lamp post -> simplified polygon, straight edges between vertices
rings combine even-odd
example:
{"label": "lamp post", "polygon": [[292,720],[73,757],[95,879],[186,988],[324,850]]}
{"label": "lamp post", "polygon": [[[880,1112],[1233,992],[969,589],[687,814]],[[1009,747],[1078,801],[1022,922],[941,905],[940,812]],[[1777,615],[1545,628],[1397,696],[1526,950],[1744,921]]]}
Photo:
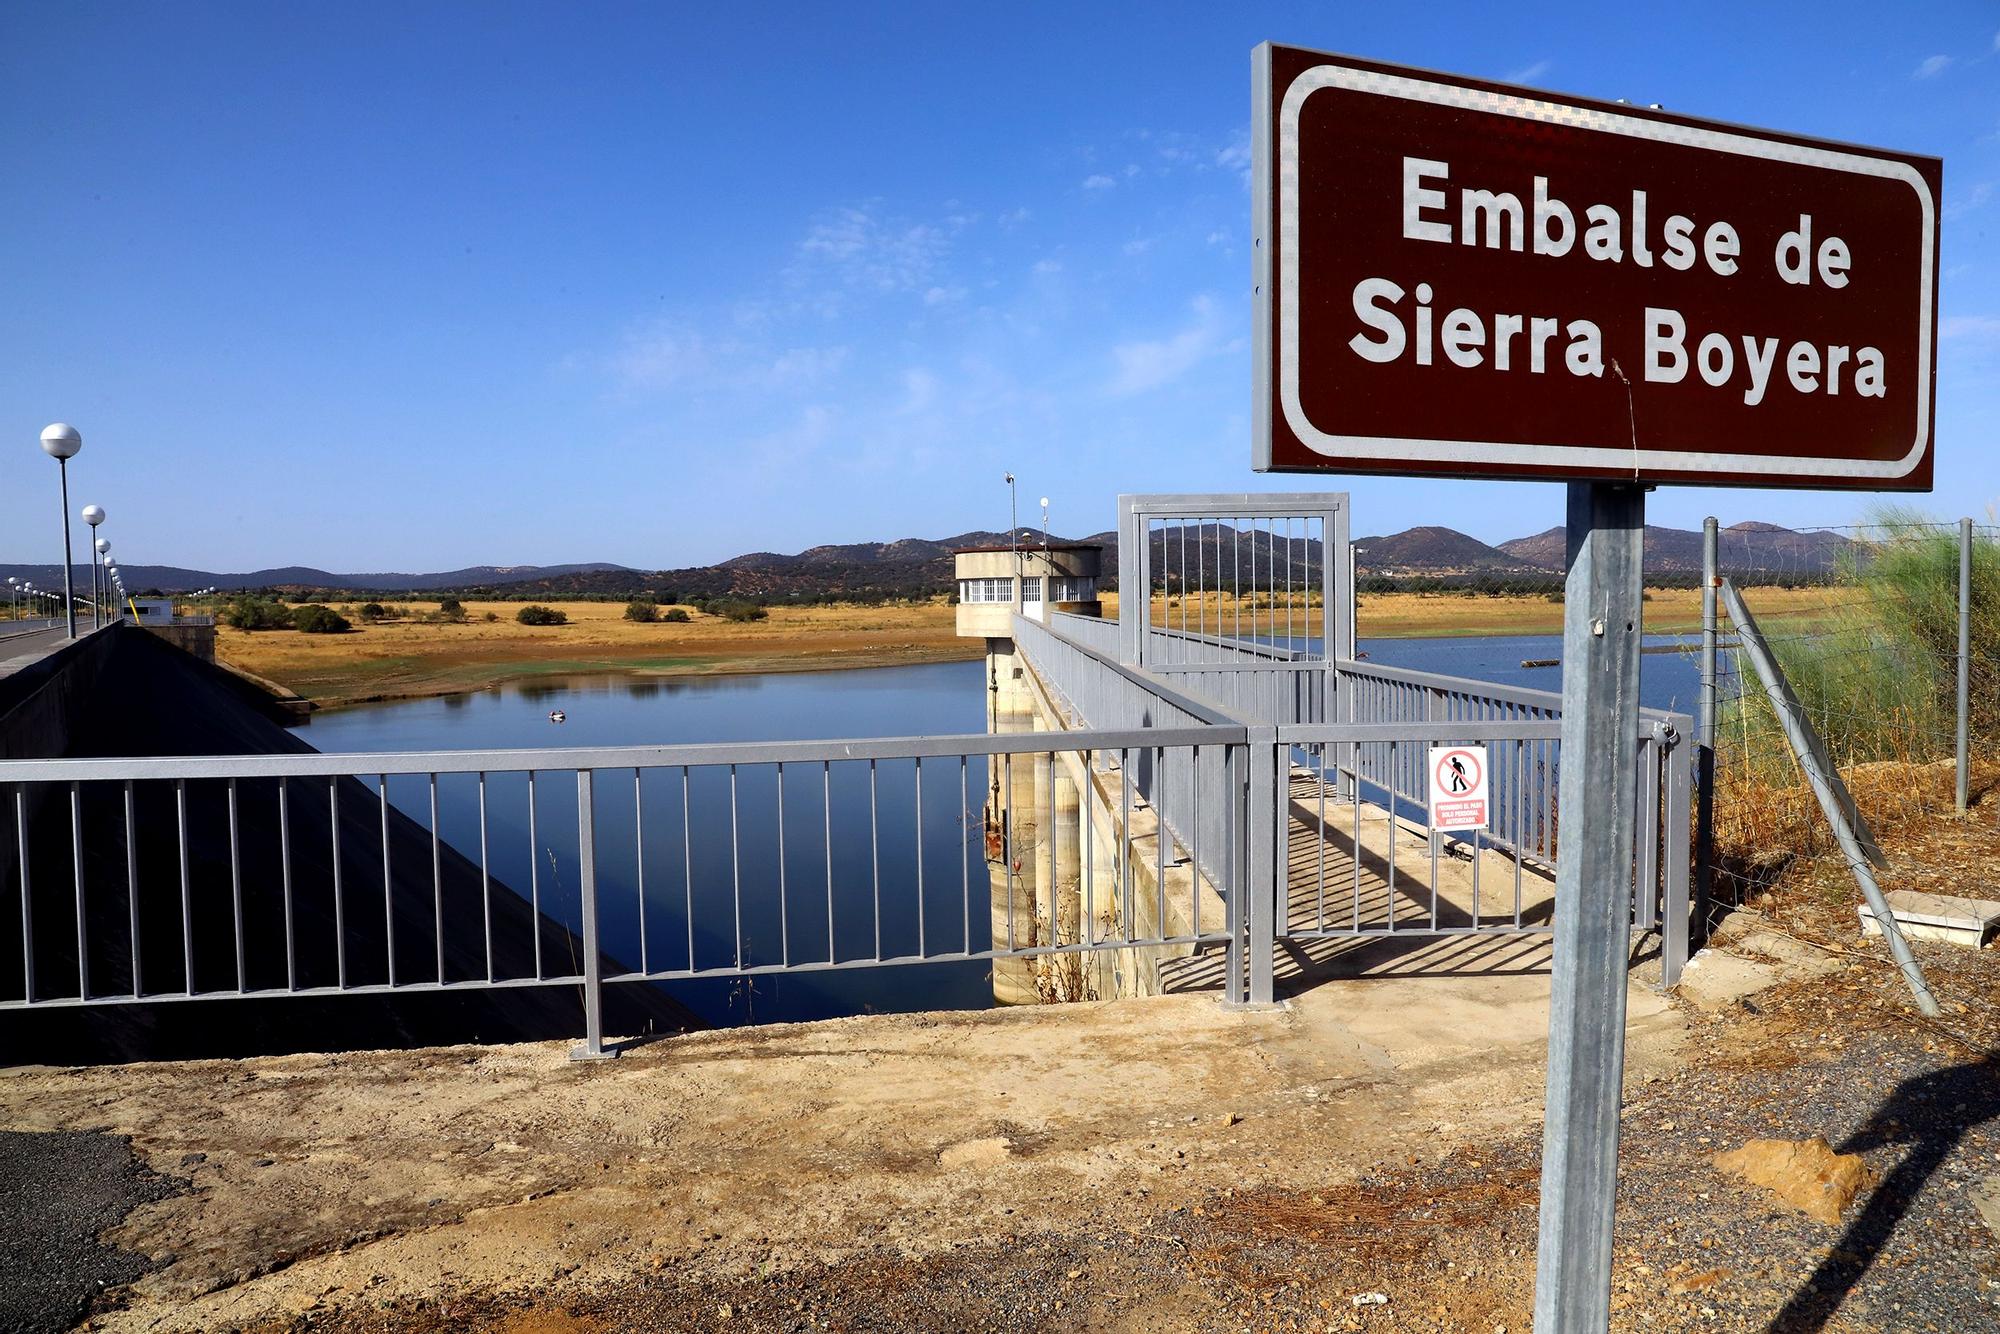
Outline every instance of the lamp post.
{"label": "lamp post", "polygon": [[[92,595],[93,628],[99,627],[102,623],[102,599],[99,592],[98,561],[94,553],[91,560],[92,574]],[[107,516],[102,507],[88,504],[81,512],[81,516],[92,531],[91,547],[93,553],[96,545],[95,532]]]}
{"label": "lamp post", "polygon": [[76,622],[72,584],[69,504],[67,494],[67,461],[80,451],[83,442],[79,431],[65,423],[53,423],[42,431],[40,441],[42,449],[59,462],[64,541],[63,592],[68,638],[76,638]]}
{"label": "lamp post", "polygon": [[18,588],[17,577],[10,576],[7,580],[9,590],[10,610],[10,620],[15,621],[19,620],[18,609]]}
{"label": "lamp post", "polygon": [[1013,579],[1012,601],[1016,612],[1020,612],[1022,605],[1021,573],[1019,541],[1017,491],[1015,475],[1010,471],[1005,473],[1005,481],[1010,491],[1010,545],[1012,549]]}
{"label": "lamp post", "polygon": [[[110,545],[108,540],[100,537],[94,540],[93,545],[94,552],[93,559],[94,569],[106,567],[111,563],[109,557]],[[110,590],[108,576],[105,581],[104,596],[106,600],[110,600]],[[116,619],[115,614],[109,619]]]}

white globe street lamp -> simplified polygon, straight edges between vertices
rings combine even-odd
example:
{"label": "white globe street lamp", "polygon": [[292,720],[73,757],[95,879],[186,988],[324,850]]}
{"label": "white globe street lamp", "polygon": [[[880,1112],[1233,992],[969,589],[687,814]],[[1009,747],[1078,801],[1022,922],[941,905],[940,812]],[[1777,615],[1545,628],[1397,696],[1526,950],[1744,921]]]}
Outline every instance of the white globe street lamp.
{"label": "white globe street lamp", "polygon": [[[97,560],[92,559],[92,607],[94,628],[102,625],[102,605],[103,597],[100,592]],[[103,508],[94,504],[85,506],[80,515],[94,533],[107,517]]]}
{"label": "white globe street lamp", "polygon": [[59,463],[64,540],[63,583],[68,635],[73,640],[76,636],[76,630],[72,583],[69,505],[67,494],[66,462],[80,451],[82,444],[81,433],[67,423],[52,423],[41,432],[40,441],[42,449]]}

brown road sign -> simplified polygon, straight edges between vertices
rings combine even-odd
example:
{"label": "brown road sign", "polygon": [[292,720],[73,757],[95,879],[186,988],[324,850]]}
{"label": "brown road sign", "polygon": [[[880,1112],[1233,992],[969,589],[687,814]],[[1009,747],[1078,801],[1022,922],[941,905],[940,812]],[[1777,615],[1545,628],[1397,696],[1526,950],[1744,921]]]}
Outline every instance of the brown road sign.
{"label": "brown road sign", "polygon": [[1255,468],[1273,471],[1323,471],[1928,491],[1932,474],[1940,159],[1824,141],[1267,44],[1254,53],[1257,264]]}

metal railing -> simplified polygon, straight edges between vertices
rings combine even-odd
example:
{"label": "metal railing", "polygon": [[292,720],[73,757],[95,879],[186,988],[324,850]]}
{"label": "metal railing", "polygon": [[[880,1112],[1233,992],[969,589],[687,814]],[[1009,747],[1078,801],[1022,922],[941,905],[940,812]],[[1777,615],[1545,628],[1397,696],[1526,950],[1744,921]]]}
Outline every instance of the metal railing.
{"label": "metal railing", "polygon": [[[1062,997],[1092,993],[1088,962],[1227,945],[1226,1000],[1269,1002],[1279,937],[1545,929],[1552,898],[1529,885],[1556,853],[1557,697],[1368,664],[1277,658],[1253,643],[1229,659],[1144,669],[1087,643],[1065,616],[1048,626],[1016,616],[1013,633],[1060,732],[688,746],[0,762],[0,912],[19,920],[19,950],[0,951],[0,1010],[163,1001],[574,985],[583,989],[589,1054],[602,1054],[604,985],[956,962],[1012,969],[1017,985]],[[1636,923],[1663,926],[1668,980],[1676,977],[1686,944],[1688,766],[1677,758],[1679,715],[1647,714],[1640,743],[1642,836],[1634,874]],[[1493,827],[1468,838],[1423,829],[1422,750],[1441,743],[1486,743],[1495,756]],[[1315,707],[1227,705],[1192,684],[1279,674],[1326,690]],[[1489,912],[1489,876],[1500,877],[1500,908]]]}
{"label": "metal railing", "polygon": [[[1092,680],[1072,719],[1079,726],[1126,715],[1134,700],[1173,691],[1246,728],[1251,766],[1267,765],[1271,789],[1284,795],[1251,815],[1248,885],[1261,887],[1245,906],[1250,961],[1260,957],[1259,929],[1297,936],[1547,929],[1547,913],[1524,920],[1521,895],[1528,877],[1547,878],[1557,854],[1561,696],[1550,693],[1349,660],[1325,661],[1207,635],[1199,647],[1208,661],[1190,662],[1186,652],[1161,653],[1142,671],[1092,653]],[[1677,713],[1640,710],[1637,770],[1640,828],[1631,889],[1634,926],[1661,932],[1664,977],[1676,981],[1688,950],[1692,770],[1682,741],[1693,720]],[[1490,825],[1475,835],[1431,834],[1426,760],[1431,745],[1483,744],[1489,749]],[[1053,694],[1070,698],[1083,646],[1065,638],[1066,626],[1028,629],[1023,649]],[[1512,909],[1498,916],[1484,912],[1484,864],[1489,851],[1511,861]],[[1409,875],[1391,854],[1400,832],[1414,831],[1426,847],[1428,868]],[[1438,869],[1461,859],[1472,867],[1468,902],[1454,902],[1438,878]],[[1330,873],[1344,878],[1349,912],[1329,914]],[[1325,822],[1329,802],[1351,826],[1345,839]],[[1294,880],[1311,883],[1311,912],[1300,913]],[[1317,829],[1296,828],[1301,808],[1315,810]],[[1362,823],[1370,818],[1382,824],[1364,848]],[[1299,868],[1300,846],[1310,866]]]}
{"label": "metal railing", "polygon": [[[0,762],[8,854],[0,856],[0,901],[19,921],[19,949],[0,956],[0,1010],[201,999],[414,992],[520,986],[581,985],[591,1054],[603,1051],[601,987],[611,983],[1056,956],[1224,942],[1230,930],[1220,911],[1168,910],[1170,840],[1153,838],[1148,874],[1133,814],[1165,775],[1203,762],[1240,763],[1241,729],[1158,726],[1068,733],[654,747]],[[1122,823],[1077,819],[1076,788],[1094,790],[1093,815],[1121,809]]]}
{"label": "metal railing", "polygon": [[1204,728],[1210,737],[1209,744],[1191,747],[1183,760],[1140,765],[1133,774],[1137,796],[1154,807],[1177,843],[1175,857],[1193,862],[1214,885],[1232,880],[1237,812],[1229,766],[1236,762],[1229,748],[1245,743],[1248,729],[1215,701],[1176,688],[1156,675],[1118,662],[1115,657],[1066,637],[1063,632],[1017,615],[1013,626],[1016,642],[1034,666],[1056,712],[1073,728]]}

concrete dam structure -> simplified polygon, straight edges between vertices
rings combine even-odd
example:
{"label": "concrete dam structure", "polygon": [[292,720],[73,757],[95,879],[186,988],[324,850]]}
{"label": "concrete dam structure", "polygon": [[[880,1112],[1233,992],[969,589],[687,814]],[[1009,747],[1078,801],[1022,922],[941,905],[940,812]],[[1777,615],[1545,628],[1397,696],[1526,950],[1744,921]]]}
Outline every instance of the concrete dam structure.
{"label": "concrete dam structure", "polygon": [[[434,897],[432,836],[355,777],[332,780],[243,779],[228,784],[138,780],[17,787],[6,793],[4,856],[0,854],[0,913],[21,926],[23,946],[0,952],[0,994],[22,995],[87,984],[90,994],[203,993],[235,988],[240,968],[247,991],[326,983],[357,995],[285,996],[234,1005],[202,1000],[38,1009],[0,1015],[5,1060],[63,1063],[575,1036],[583,1031],[581,1004],[557,988],[388,991],[391,952],[406,978],[439,957],[451,976],[484,975],[481,928],[490,913],[498,980],[529,975],[535,934],[550,958],[574,953],[574,933],[504,884],[481,885],[480,869],[448,844],[437,849]],[[298,757],[317,753],[282,724],[293,716],[286,703],[143,628],[121,622],[64,644],[0,680],[0,759],[37,760],[197,756]],[[648,987],[615,996],[620,1031],[671,1031],[702,1026],[692,1013]]]}

